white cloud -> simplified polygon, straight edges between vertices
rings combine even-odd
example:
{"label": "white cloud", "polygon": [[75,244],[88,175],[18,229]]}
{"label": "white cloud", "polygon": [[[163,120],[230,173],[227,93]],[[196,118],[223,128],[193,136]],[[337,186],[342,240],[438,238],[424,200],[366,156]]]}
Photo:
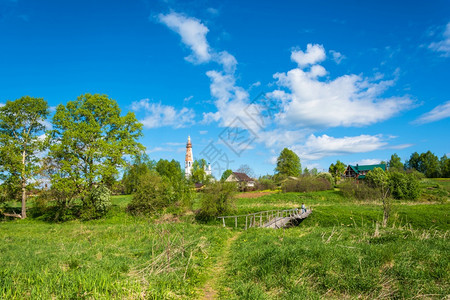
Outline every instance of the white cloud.
{"label": "white cloud", "polygon": [[435,107],[435,108],[419,117],[414,123],[421,124],[433,122],[450,117],[450,101],[448,101],[444,103]]}
{"label": "white cloud", "polygon": [[277,164],[278,157],[276,156],[272,156],[266,161],[268,164],[275,165]]}
{"label": "white cloud", "polygon": [[3,107],[5,104],[4,103],[0,103],[0,107]]}
{"label": "white cloud", "polygon": [[334,61],[338,64],[340,64],[342,60],[346,58],[346,57],[339,52],[335,51],[336,50],[332,50],[328,51],[330,52],[332,56]]}
{"label": "white cloud", "polygon": [[223,127],[232,127],[249,128],[256,132],[259,130],[260,126],[257,122],[259,120],[252,119],[252,116],[249,112],[261,111],[261,108],[256,104],[250,104],[248,100],[249,96],[248,92],[241,87],[235,85],[235,77],[231,74],[226,74],[216,71],[209,71],[205,74],[211,79],[210,90],[211,94],[216,100],[214,102],[218,112],[203,113],[203,123],[209,123],[213,121],[218,122]]}
{"label": "white cloud", "polygon": [[192,95],[188,97],[185,97],[183,100],[183,102],[188,102],[192,99],[193,99],[194,96]]}
{"label": "white cloud", "polygon": [[261,82],[259,81],[252,83],[249,88],[250,91],[252,88],[259,87],[261,84]]}
{"label": "white cloud", "polygon": [[162,152],[172,152],[172,150],[167,148],[159,147],[155,147],[153,148],[148,149],[147,148],[146,153],[151,154],[149,153]]}
{"label": "white cloud", "polygon": [[52,123],[47,120],[42,120],[38,123],[41,123],[45,128],[45,130],[52,130],[53,128]]}
{"label": "white cloud", "polygon": [[208,131],[206,130],[202,130],[198,132],[200,133],[198,134],[204,135],[208,133]]}
{"label": "white cloud", "polygon": [[414,144],[401,144],[397,145],[393,145],[388,147],[390,149],[403,149],[408,148],[414,146]]}
{"label": "white cloud", "polygon": [[303,145],[295,145],[291,148],[299,155],[301,159],[312,160],[317,160],[329,156],[341,155],[368,152],[377,150],[387,145],[387,144],[383,139],[381,135],[364,135],[349,137],[337,138],[326,135],[318,136],[311,134]]}
{"label": "white cloud", "polygon": [[210,7],[206,9],[207,12],[214,16],[220,15],[218,14],[220,13],[218,9]]}
{"label": "white cloud", "polygon": [[225,71],[229,73],[234,73],[236,68],[237,62],[237,61],[234,56],[229,53],[226,51],[222,51],[222,52],[215,54],[214,55],[214,60],[221,64],[224,68]]}
{"label": "white cloud", "polygon": [[347,164],[352,165],[357,165],[355,164],[362,165],[369,165],[380,164],[383,159],[363,159],[356,162],[351,162]]}
{"label": "white cloud", "polygon": [[206,63],[212,61],[214,61],[222,65],[225,71],[231,73],[235,71],[237,63],[235,57],[226,51],[218,52],[211,48],[207,40],[206,36],[209,30],[201,21],[195,18],[186,16],[175,12],[172,12],[166,15],[159,13],[159,21],[180,35],[183,43],[191,49],[192,54],[184,58],[188,61],[195,64]]}
{"label": "white cloud", "polygon": [[434,42],[429,45],[429,49],[434,50],[432,51],[440,52],[442,56],[449,57],[450,57],[450,22],[446,24],[446,28],[443,34],[443,40],[436,42]]}
{"label": "white cloud", "polygon": [[306,67],[306,66],[315,64],[324,60],[325,60],[326,56],[324,48],[322,45],[314,44],[315,45],[309,44],[308,43],[306,53],[301,50],[296,51],[292,51],[291,55],[291,59],[299,65],[299,67]]}
{"label": "white cloud", "polygon": [[166,126],[171,126],[175,128],[179,128],[188,126],[194,124],[195,113],[192,109],[184,108],[178,111],[172,106],[164,105],[160,103],[153,103],[148,99],[142,99],[142,100],[133,102],[131,106],[132,110],[137,111],[144,110],[146,114],[145,118],[140,122],[147,128],[156,128]]}
{"label": "white cloud", "polygon": [[264,143],[267,147],[272,149],[275,148],[280,149],[291,145],[298,144],[299,141],[304,140],[307,135],[311,133],[311,131],[307,129],[295,130],[287,130],[283,128],[276,128],[278,129],[262,131],[258,133],[259,138],[258,142]]}
{"label": "white cloud", "polygon": [[166,15],[162,14],[159,14],[159,20],[171,29],[180,35],[183,43],[189,47],[193,53],[185,59],[193,63],[201,63],[210,61],[211,57],[209,44],[206,39],[206,34],[208,33],[209,29],[204,25],[198,19],[184,16],[184,15],[173,12]]}
{"label": "white cloud", "polygon": [[266,95],[282,103],[283,111],[276,115],[279,124],[292,127],[314,127],[363,126],[389,119],[401,111],[411,108],[412,100],[407,97],[397,97],[385,98],[379,97],[386,89],[394,84],[394,80],[370,80],[354,74],[345,75],[332,80],[322,80],[318,78],[328,74],[324,67],[315,63],[324,59],[325,53],[322,46],[308,44],[306,54],[300,50],[293,52],[294,60],[301,66],[313,64],[308,71],[298,67],[285,73],[276,73],[274,77],[281,88]]}

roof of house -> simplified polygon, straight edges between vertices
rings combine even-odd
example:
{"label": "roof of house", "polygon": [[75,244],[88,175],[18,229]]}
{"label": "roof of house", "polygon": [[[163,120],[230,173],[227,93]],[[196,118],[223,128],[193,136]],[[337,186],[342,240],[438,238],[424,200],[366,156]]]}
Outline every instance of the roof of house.
{"label": "roof of house", "polygon": [[374,169],[375,168],[380,168],[384,170],[385,172],[386,168],[386,165],[384,164],[376,164],[374,165],[358,165],[354,166],[350,165],[348,166],[350,167],[357,173],[361,171],[370,171]]}
{"label": "roof of house", "polygon": [[[384,164],[377,164],[373,165],[360,165],[352,166],[354,165],[349,165],[348,168],[350,168],[357,174],[359,174],[359,172],[365,171],[367,172],[372,170],[376,168],[380,168],[386,171],[386,165]],[[365,177],[365,175],[359,175],[358,178],[362,178],[361,179]]]}
{"label": "roof of house", "polygon": [[232,173],[238,181],[247,181],[245,182],[251,181],[255,181],[246,174],[244,173],[234,172]]}

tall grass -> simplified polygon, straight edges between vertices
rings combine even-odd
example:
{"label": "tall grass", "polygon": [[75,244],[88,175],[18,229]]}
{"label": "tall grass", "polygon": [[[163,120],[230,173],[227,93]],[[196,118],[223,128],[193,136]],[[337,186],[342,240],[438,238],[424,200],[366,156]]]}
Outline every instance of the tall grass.
{"label": "tall grass", "polygon": [[150,224],[144,220],[128,219],[121,224],[102,222],[69,222],[61,224],[49,224],[33,221],[20,221],[0,224],[0,299],[22,299],[26,298],[41,299],[125,298],[153,298],[196,297],[197,288],[205,279],[205,272],[212,264],[212,258],[230,233],[218,228],[181,223],[175,224]]}
{"label": "tall grass", "polygon": [[288,230],[275,230],[253,229],[240,236],[233,246],[231,262],[222,283],[224,287],[221,292],[222,299],[268,299],[355,298],[441,298],[449,295],[449,268],[450,262],[448,254],[450,250],[446,232],[434,230],[414,230],[402,228],[379,229],[375,227],[354,228],[340,227],[329,228],[315,227],[303,228],[299,227]]}
{"label": "tall grass", "polygon": [[[394,202],[389,228],[381,228],[377,225],[382,219],[382,205],[376,201],[364,202],[346,198],[337,190],[308,193],[279,193],[251,199],[244,198],[236,199],[235,214],[243,214],[265,210],[298,208],[303,202],[314,212],[297,227],[283,230],[253,228],[247,231],[223,229],[219,220],[202,223],[196,222],[192,213],[182,216],[156,215],[150,218],[133,217],[125,212],[130,196],[112,197],[113,207],[104,218],[92,221],[72,221],[61,223],[48,223],[33,219],[0,222],[0,299],[142,299],[197,299],[203,296],[203,286],[209,276],[218,276],[218,294],[220,299],[240,299],[395,298],[444,298],[450,294],[449,279],[450,270],[448,237],[450,204],[446,201],[436,202]],[[225,256],[227,262],[218,274],[211,272]],[[225,254],[224,245],[230,245],[230,251]],[[232,218],[228,225],[235,225]]]}

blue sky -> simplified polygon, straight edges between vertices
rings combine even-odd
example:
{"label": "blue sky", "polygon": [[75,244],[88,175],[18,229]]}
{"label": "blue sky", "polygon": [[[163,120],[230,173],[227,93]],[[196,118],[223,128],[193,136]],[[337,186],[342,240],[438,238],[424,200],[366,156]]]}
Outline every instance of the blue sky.
{"label": "blue sky", "polygon": [[346,163],[373,163],[387,159],[395,152],[405,161],[411,153],[430,150],[440,157],[449,153],[450,93],[450,1],[143,1],[56,1],[0,0],[0,104],[26,95],[45,98],[52,107],[71,100],[84,93],[106,94],[117,101],[123,111],[134,111],[144,126],[142,141],[152,159],[175,159],[183,163],[187,135],[192,137],[194,157],[211,161],[216,176],[226,168],[236,169],[243,164],[248,164],[257,175],[273,173],[277,156],[284,147],[292,149],[300,156],[303,167],[325,169],[338,159]]}

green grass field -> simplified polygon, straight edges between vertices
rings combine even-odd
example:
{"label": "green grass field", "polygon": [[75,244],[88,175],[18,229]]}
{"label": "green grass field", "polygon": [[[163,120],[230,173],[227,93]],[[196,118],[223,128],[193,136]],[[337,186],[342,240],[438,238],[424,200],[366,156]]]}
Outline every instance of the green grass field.
{"label": "green grass field", "polygon": [[281,230],[253,228],[247,231],[221,227],[219,220],[204,224],[197,222],[191,212],[183,216],[160,216],[149,219],[131,216],[124,212],[130,196],[113,196],[114,208],[104,219],[91,221],[72,221],[61,223],[49,223],[33,219],[0,221],[0,299],[202,299],[324,299],[361,298],[365,299],[410,298],[441,299],[450,296],[450,246],[448,239],[450,205],[448,201],[437,201],[398,202],[394,204],[391,221],[387,228],[380,228],[383,208],[379,202],[363,203],[344,198],[337,190],[312,193],[269,194],[259,198],[237,198],[235,212],[240,214],[265,210],[299,207],[302,202],[313,208],[313,213],[297,227]]}

